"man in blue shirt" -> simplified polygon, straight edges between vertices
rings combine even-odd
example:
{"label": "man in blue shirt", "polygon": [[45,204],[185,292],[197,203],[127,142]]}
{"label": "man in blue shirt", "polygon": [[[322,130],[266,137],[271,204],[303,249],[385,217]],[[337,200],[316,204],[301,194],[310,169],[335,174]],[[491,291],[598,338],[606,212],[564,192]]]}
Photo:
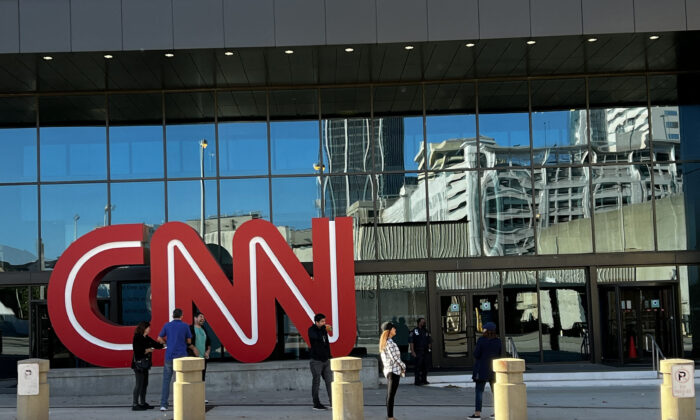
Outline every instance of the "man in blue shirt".
{"label": "man in blue shirt", "polygon": [[168,402],[171,382],[173,374],[173,360],[177,358],[186,357],[188,347],[196,356],[200,356],[198,350],[191,342],[192,336],[188,325],[181,320],[183,313],[181,309],[177,308],[173,311],[172,316],[173,320],[165,324],[161,330],[157,339],[162,344],[167,344],[163,373],[163,377],[161,398],[160,411],[166,411],[168,408]]}

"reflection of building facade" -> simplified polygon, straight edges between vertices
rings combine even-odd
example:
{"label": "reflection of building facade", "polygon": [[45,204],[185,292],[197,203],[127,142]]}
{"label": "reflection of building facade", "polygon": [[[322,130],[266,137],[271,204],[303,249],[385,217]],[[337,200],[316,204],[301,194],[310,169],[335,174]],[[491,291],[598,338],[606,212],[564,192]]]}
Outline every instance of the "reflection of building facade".
{"label": "reflection of building facade", "polygon": [[[240,2],[213,0],[207,8],[195,2],[104,1],[115,13],[105,13],[82,2],[48,2],[56,17],[50,24],[30,18],[44,12],[36,2],[4,0],[0,12],[24,16],[20,22],[9,18],[0,38],[0,75],[0,105],[0,305],[2,350],[0,376],[16,375],[15,360],[29,356],[52,358],[52,367],[74,367],[80,363],[53,335],[44,299],[55,259],[77,238],[102,225],[140,222],[152,227],[173,221],[186,222],[198,231],[200,218],[205,218],[204,241],[229,273],[232,239],[240,222],[259,217],[272,221],[307,269],[313,272],[311,218],[347,216],[354,218],[359,353],[376,354],[378,326],[387,319],[408,327],[425,316],[434,335],[433,365],[463,369],[471,366],[476,334],[485,319],[496,319],[502,339],[511,338],[528,363],[569,362],[647,363],[644,338],[652,334],[668,356],[700,357],[700,317],[700,253],[697,228],[700,205],[700,100],[696,60],[697,31],[678,30],[677,21],[700,26],[700,15],[681,7],[673,24],[661,19],[649,24],[642,16],[656,16],[660,2],[622,2],[629,7],[592,2],[582,14],[576,2],[557,2],[559,20],[554,22],[534,3],[510,1],[508,10],[526,17],[518,26],[504,20],[503,2],[479,2],[479,13],[468,9],[473,2],[426,1],[425,7],[406,6],[405,14],[394,14],[391,2],[262,2],[254,7]],[[149,317],[148,267],[120,267],[105,276],[98,305],[105,319],[127,325]],[[307,357],[297,332],[280,311],[276,359]],[[593,44],[581,37],[581,28],[600,28]],[[558,33],[557,37],[539,36],[528,46],[536,21],[539,33]],[[200,181],[204,178],[205,213],[201,215]],[[213,358],[228,359],[226,350],[216,345]],[[649,39],[650,31],[664,30],[656,40]],[[620,34],[621,21],[634,32]],[[636,360],[629,343],[637,343]]]}

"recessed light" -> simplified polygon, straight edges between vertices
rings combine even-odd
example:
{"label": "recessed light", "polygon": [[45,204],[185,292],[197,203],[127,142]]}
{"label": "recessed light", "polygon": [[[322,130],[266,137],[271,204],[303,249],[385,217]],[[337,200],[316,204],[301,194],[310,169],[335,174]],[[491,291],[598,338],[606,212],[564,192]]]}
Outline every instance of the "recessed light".
{"label": "recessed light", "polygon": [[174,54],[172,53],[165,53],[164,56],[168,58],[170,58],[174,57]]}
{"label": "recessed light", "polygon": [[291,50],[285,50],[285,54],[288,54],[289,55],[294,53],[294,51],[290,49]]}
{"label": "recessed light", "polygon": [[345,52],[348,52],[349,53],[354,51],[354,48],[348,47],[349,48],[345,48]]}
{"label": "recessed light", "polygon": [[661,37],[657,35],[653,35],[648,38],[651,40],[656,40],[660,38]]}
{"label": "recessed light", "polygon": [[469,43],[465,44],[466,47],[471,48],[475,46],[475,43]]}
{"label": "recessed light", "polygon": [[49,61],[53,60],[53,57],[51,56],[43,56],[42,58],[44,59],[42,60]]}
{"label": "recessed light", "polygon": [[536,41],[534,40],[529,40],[525,43],[528,45],[532,45],[536,44]]}
{"label": "recessed light", "polygon": [[106,59],[112,59],[113,57],[113,55],[109,54],[105,54],[104,57]]}
{"label": "recessed light", "polygon": [[404,48],[406,49],[404,50],[410,50],[414,49],[414,46],[410,45],[406,45]]}
{"label": "recessed light", "polygon": [[597,38],[593,37],[592,38],[588,38],[587,41],[590,42],[596,42],[597,40]]}
{"label": "recessed light", "polygon": [[234,52],[230,51],[226,51],[224,54],[227,56],[233,56],[234,54]]}

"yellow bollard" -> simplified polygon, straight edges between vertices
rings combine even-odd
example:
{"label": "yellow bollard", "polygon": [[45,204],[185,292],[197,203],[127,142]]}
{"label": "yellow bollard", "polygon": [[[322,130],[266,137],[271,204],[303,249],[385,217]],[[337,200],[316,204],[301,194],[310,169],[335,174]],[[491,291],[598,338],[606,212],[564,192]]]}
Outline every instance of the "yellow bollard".
{"label": "yellow bollard", "polygon": [[49,416],[49,385],[47,380],[47,376],[49,369],[49,361],[42,359],[26,359],[17,362],[18,370],[17,405],[17,420],[48,420]]}
{"label": "yellow bollard", "polygon": [[523,373],[525,370],[525,361],[521,359],[507,358],[493,360],[493,369],[496,376],[496,380],[494,392],[494,407],[496,420],[527,420],[527,404],[526,387],[523,381]]}
{"label": "yellow bollard", "polygon": [[[660,386],[661,400],[661,420],[696,420],[696,401],[694,389],[694,361],[683,359],[668,359],[660,361],[660,368],[663,375],[663,380]],[[674,386],[676,396],[674,396]]]}
{"label": "yellow bollard", "polygon": [[205,384],[202,380],[202,372],[204,368],[204,359],[197,357],[185,357],[173,359],[173,369],[176,374],[176,379],[173,385],[173,394],[174,420],[205,420]]}
{"label": "yellow bollard", "polygon": [[362,366],[362,359],[354,357],[343,357],[331,359],[331,369],[334,373],[334,379],[332,383],[332,404],[333,420],[364,420],[363,386],[360,380],[360,373]]}

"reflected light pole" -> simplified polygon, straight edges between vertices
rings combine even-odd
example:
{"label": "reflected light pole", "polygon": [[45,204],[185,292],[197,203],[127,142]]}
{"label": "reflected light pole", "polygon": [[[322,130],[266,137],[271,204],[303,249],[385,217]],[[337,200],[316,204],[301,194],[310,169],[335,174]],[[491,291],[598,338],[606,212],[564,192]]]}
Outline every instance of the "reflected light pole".
{"label": "reflected light pole", "polygon": [[201,237],[204,238],[205,197],[204,172],[204,152],[208,144],[206,139],[202,139],[199,143],[200,149],[200,233],[199,231]]}
{"label": "reflected light pole", "polygon": [[113,211],[116,209],[116,205],[114,204],[112,205],[105,205],[104,212],[104,217],[103,226],[105,226],[107,225],[108,217],[108,213],[110,210]]}
{"label": "reflected light pole", "polygon": [[80,216],[79,214],[75,214],[73,218],[74,222],[74,241],[77,240],[77,223],[80,218]]}
{"label": "reflected light pole", "polygon": [[325,165],[322,163],[314,163],[313,167],[315,171],[317,171],[319,175],[317,176],[318,190],[318,203],[317,207],[319,212],[318,217],[323,217],[323,196],[322,192],[323,188],[322,181],[322,174],[325,169]]}

